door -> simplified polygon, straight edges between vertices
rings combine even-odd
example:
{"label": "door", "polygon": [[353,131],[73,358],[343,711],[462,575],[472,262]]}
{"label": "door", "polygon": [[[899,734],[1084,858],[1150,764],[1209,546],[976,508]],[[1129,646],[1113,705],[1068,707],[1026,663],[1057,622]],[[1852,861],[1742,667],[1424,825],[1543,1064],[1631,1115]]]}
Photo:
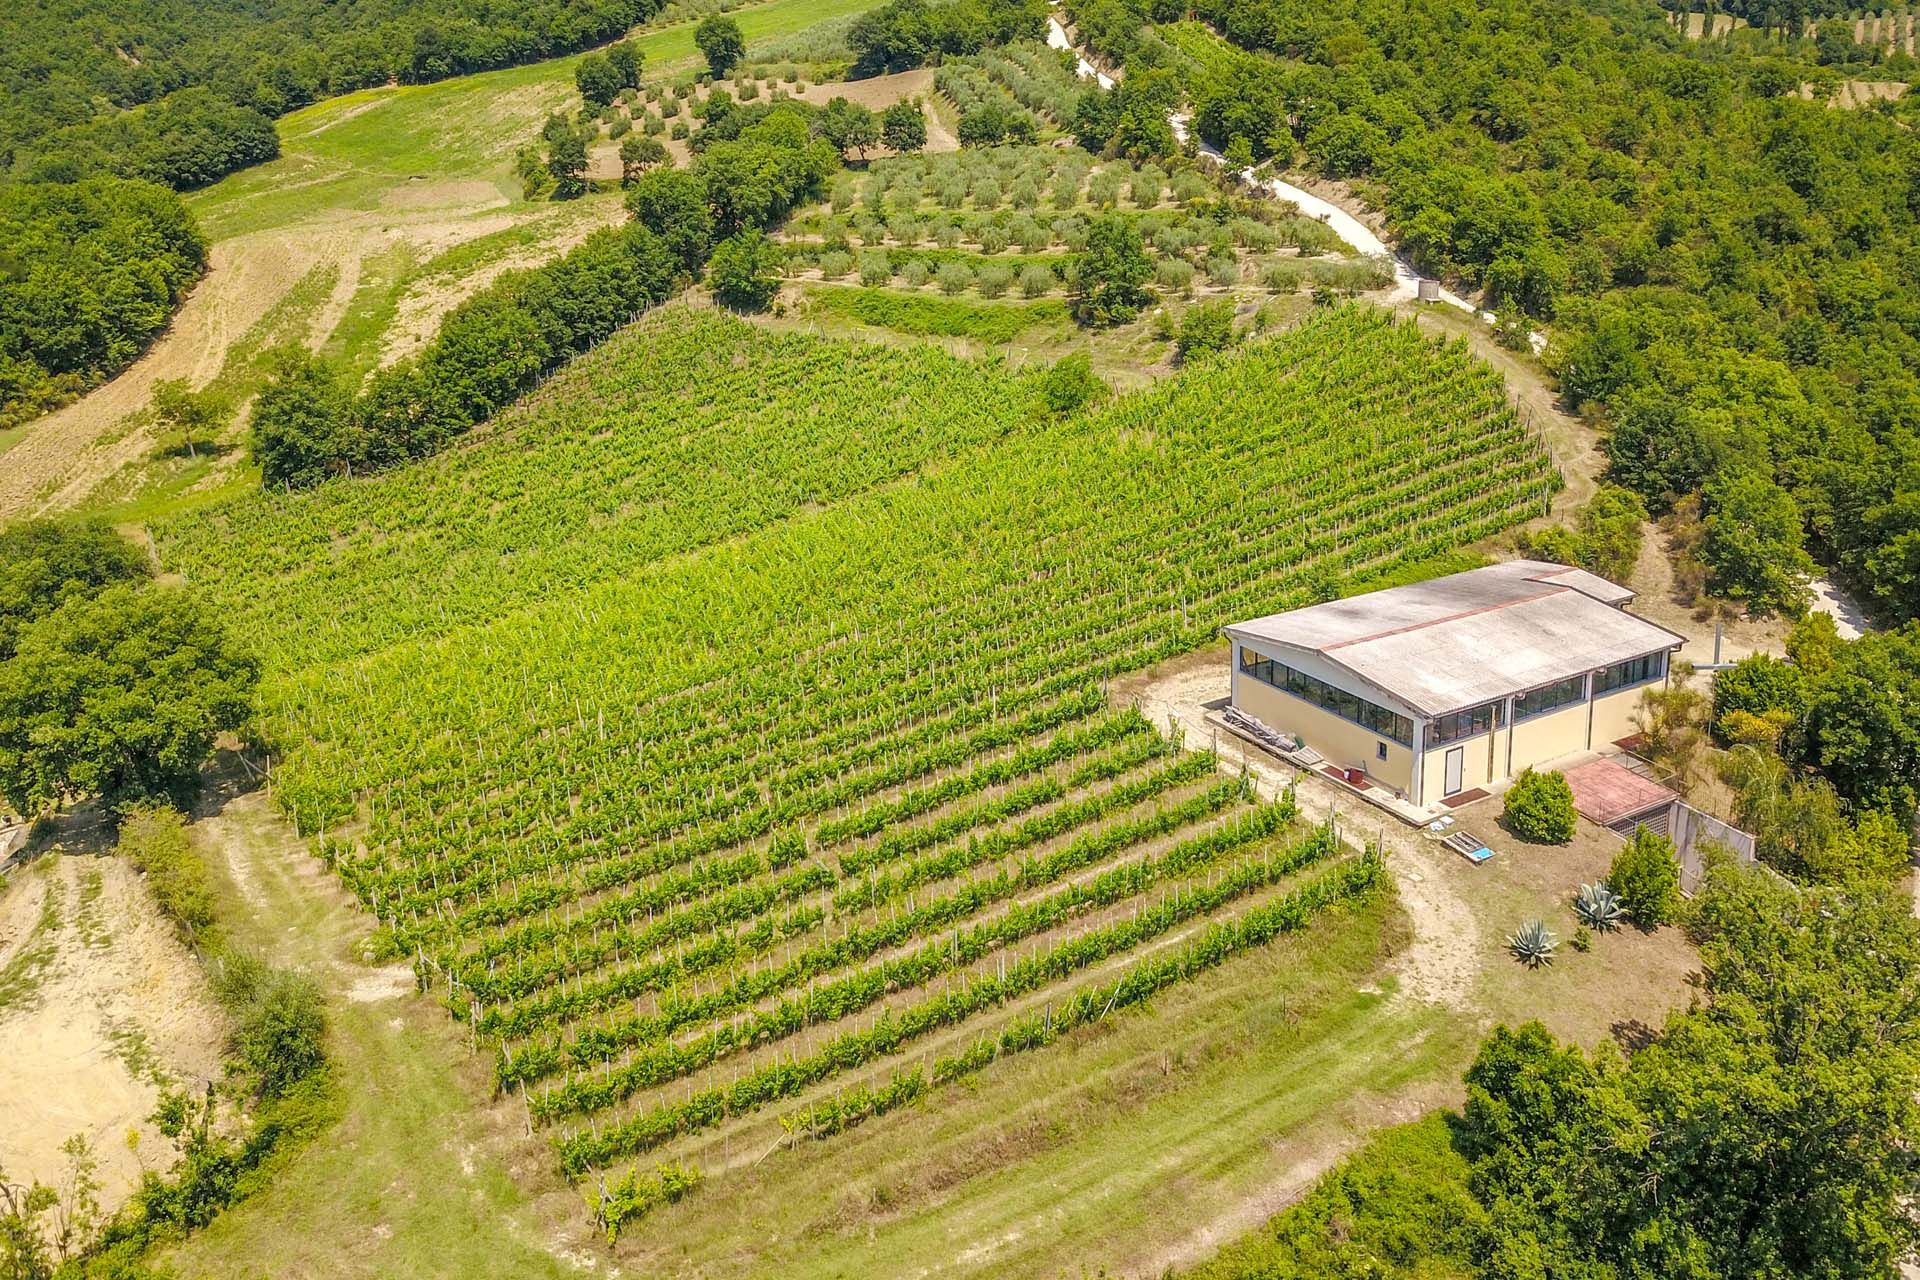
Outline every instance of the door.
{"label": "door", "polygon": [[1444,780],[1443,795],[1449,797],[1457,795],[1463,788],[1464,747],[1452,747],[1446,752],[1444,766]]}

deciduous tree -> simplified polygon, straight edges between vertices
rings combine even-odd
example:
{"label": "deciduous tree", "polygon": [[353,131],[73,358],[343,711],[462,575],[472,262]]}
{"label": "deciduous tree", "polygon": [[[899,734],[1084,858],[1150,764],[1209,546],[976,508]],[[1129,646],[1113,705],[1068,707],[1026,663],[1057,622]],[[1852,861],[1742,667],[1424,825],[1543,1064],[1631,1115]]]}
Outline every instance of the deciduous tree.
{"label": "deciduous tree", "polygon": [[706,17],[695,30],[695,42],[707,62],[711,75],[717,79],[726,77],[744,57],[746,48],[744,36],[738,23],[730,17],[717,14]]}
{"label": "deciduous tree", "polygon": [[259,667],[184,590],[119,584],[88,598],[75,599],[18,632],[15,654],[0,666],[0,794],[22,813],[40,812],[71,798],[98,794],[111,805],[158,797],[189,799],[218,732],[238,728],[249,714]]}

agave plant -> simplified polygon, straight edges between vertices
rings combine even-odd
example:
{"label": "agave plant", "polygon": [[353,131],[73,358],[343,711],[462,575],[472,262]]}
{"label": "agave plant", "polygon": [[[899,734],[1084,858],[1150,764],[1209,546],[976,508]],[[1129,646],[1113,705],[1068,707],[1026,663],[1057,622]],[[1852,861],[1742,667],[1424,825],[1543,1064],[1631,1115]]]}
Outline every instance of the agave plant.
{"label": "agave plant", "polygon": [[1581,884],[1573,903],[1576,915],[1588,926],[1601,931],[1613,931],[1619,928],[1625,914],[1621,899],[1606,883]]}
{"label": "agave plant", "polygon": [[1541,920],[1535,919],[1522,925],[1520,929],[1508,939],[1508,947],[1515,957],[1530,968],[1538,968],[1551,963],[1559,942]]}

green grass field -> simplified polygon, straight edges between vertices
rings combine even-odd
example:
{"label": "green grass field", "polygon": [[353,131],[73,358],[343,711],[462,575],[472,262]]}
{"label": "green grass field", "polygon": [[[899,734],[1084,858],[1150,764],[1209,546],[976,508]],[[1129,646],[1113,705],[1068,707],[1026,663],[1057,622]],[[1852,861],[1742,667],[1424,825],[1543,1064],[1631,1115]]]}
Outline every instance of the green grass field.
{"label": "green grass field", "polygon": [[[437,204],[490,203],[480,188],[493,188],[495,205],[519,198],[510,170],[515,148],[535,138],[547,113],[578,101],[572,74],[576,56],[417,86],[393,86],[348,94],[290,114],[279,122],[283,151],[280,159],[239,173],[190,198],[190,206],[213,239],[254,233],[344,211],[404,211]],[[870,8],[875,0],[773,0],[733,11],[750,45],[786,36],[810,26]],[[696,58],[692,22],[634,36],[651,72]]]}

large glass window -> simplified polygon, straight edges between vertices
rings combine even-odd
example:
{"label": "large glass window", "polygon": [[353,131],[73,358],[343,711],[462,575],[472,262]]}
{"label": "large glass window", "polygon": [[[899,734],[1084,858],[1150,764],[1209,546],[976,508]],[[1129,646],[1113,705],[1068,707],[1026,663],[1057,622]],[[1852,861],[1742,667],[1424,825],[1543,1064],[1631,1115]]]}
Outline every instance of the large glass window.
{"label": "large glass window", "polygon": [[1667,653],[1661,652],[1613,665],[1593,674],[1593,692],[1596,697],[1617,690],[1658,680],[1665,676]]}
{"label": "large glass window", "polygon": [[1412,721],[1378,705],[1242,647],[1240,663],[1242,671],[1261,681],[1405,746],[1412,747]]}
{"label": "large glass window", "polygon": [[1485,734],[1502,727],[1504,720],[1504,702],[1496,701],[1475,708],[1438,717],[1429,724],[1426,740],[1428,745],[1441,745]]}
{"label": "large glass window", "polygon": [[1524,694],[1515,699],[1514,714],[1516,721],[1537,717],[1586,700],[1586,675],[1581,675]]}

